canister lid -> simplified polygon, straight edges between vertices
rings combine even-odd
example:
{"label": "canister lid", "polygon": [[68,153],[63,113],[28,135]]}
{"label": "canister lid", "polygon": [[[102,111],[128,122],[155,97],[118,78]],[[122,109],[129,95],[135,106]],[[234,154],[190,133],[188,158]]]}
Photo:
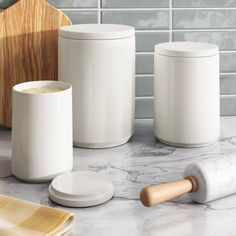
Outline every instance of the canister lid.
{"label": "canister lid", "polygon": [[155,53],[162,55],[168,56],[179,57],[204,57],[213,56],[219,54],[219,49],[217,45],[207,43],[195,42],[167,42],[169,43],[165,43],[157,44],[155,47]]}
{"label": "canister lid", "polygon": [[75,172],[69,172],[58,176],[54,179],[49,187],[49,193],[51,200],[61,205],[72,207],[88,207],[98,205],[103,203],[109,200],[113,197],[114,191],[113,185],[107,176],[103,174],[95,172],[87,171],[79,171]]}
{"label": "canister lid", "polygon": [[59,36],[66,38],[72,39],[89,40],[114,39],[125,38],[134,36],[135,32],[135,30],[133,27],[125,25],[111,24],[76,24],[78,25],[73,25],[65,26],[61,27],[59,31]]}

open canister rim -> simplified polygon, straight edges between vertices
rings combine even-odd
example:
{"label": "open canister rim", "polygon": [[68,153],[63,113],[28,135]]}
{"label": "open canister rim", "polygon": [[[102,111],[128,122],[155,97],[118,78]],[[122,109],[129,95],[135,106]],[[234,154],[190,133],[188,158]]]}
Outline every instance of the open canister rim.
{"label": "open canister rim", "polygon": [[[40,95],[40,96],[44,95],[49,95],[61,93],[71,90],[72,90],[72,85],[68,83],[60,81],[48,80],[40,80],[36,81],[32,81],[20,83],[14,86],[13,86],[12,90],[17,93],[34,96],[36,95]],[[25,93],[24,90],[35,88],[43,88],[41,87],[52,88],[56,88],[63,89],[60,91],[43,93]]]}

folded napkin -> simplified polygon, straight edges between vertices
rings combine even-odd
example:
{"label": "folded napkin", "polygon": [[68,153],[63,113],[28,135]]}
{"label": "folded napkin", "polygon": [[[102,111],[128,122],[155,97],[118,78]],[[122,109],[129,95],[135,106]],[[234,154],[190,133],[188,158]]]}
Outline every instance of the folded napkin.
{"label": "folded napkin", "polygon": [[3,195],[0,195],[0,236],[57,236],[66,235],[72,228],[75,221],[75,216],[71,213],[58,209],[48,207],[18,199]]}

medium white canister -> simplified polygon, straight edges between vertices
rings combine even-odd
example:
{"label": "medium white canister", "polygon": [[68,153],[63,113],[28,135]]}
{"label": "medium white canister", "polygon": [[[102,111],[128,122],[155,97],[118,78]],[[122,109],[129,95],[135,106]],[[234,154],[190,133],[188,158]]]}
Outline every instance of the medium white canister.
{"label": "medium white canister", "polygon": [[127,142],[133,134],[134,115],[135,63],[135,31],[133,27],[123,25],[101,24],[82,24],[62,27],[59,32],[59,80],[71,83],[73,87],[73,105],[74,145],[79,147],[94,148],[103,148],[116,146]]}
{"label": "medium white canister", "polygon": [[215,142],[218,138],[220,133],[219,88],[219,50],[217,46],[212,44],[192,42],[172,42],[155,45],[155,82],[154,89],[155,97],[154,101],[155,119],[154,123],[155,135],[160,141],[174,146],[191,147],[199,147],[209,145]]}

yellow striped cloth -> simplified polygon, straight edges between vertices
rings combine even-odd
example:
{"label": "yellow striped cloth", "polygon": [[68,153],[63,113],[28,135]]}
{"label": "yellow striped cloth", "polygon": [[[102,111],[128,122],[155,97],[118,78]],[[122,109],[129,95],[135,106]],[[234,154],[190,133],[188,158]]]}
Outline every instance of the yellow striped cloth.
{"label": "yellow striped cloth", "polygon": [[58,209],[48,207],[22,200],[3,195],[0,195],[0,236],[56,236],[67,235],[72,228],[75,221],[75,217],[72,213]]}

